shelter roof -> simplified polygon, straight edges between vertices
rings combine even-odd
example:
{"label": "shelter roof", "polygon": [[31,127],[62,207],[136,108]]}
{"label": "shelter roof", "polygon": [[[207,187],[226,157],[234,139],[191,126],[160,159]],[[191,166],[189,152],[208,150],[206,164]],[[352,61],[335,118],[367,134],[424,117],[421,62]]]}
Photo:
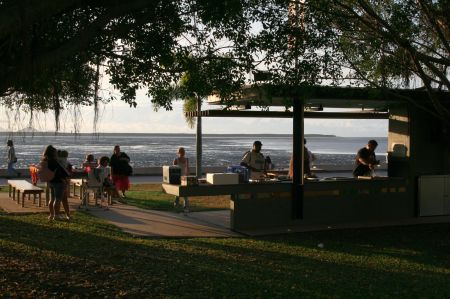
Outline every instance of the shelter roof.
{"label": "shelter roof", "polygon": [[[294,99],[303,99],[306,108],[341,108],[349,108],[372,109],[378,111],[387,111],[391,105],[402,103],[408,100],[419,100],[428,98],[425,90],[421,89],[386,89],[370,88],[323,86],[298,86],[292,87],[264,84],[266,85],[248,86],[244,86],[239,94],[232,100],[225,100],[216,95],[212,95],[208,97],[208,104],[213,105],[231,105],[274,106],[291,107]],[[436,96],[448,98],[448,92],[439,92]]]}

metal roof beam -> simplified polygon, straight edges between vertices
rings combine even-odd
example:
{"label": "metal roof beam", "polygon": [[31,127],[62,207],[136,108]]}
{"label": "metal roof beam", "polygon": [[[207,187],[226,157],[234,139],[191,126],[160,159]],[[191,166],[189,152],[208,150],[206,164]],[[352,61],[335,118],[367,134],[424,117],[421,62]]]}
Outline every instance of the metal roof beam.
{"label": "metal roof beam", "polygon": [[[225,110],[205,110],[201,112],[201,117],[233,117],[268,118],[293,118],[293,113],[289,111],[247,111]],[[327,119],[389,119],[389,113],[385,112],[314,112],[304,111],[304,118]],[[187,112],[185,116],[193,117],[197,117],[197,112]]]}

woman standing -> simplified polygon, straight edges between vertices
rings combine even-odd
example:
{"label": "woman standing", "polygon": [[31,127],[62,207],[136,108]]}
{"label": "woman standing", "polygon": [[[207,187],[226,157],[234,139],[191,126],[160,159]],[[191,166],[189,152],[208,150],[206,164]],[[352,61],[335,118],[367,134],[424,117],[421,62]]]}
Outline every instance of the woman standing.
{"label": "woman standing", "polygon": [[15,153],[15,149],[13,145],[13,141],[11,140],[9,140],[7,141],[8,151],[7,163],[8,167],[8,176],[12,177],[13,176],[20,176],[20,173],[15,170],[14,165],[17,161],[17,158]]}
{"label": "woman standing", "polygon": [[[179,166],[181,169],[181,176],[185,176],[189,175],[189,163],[188,158],[185,157],[185,150],[183,147],[179,147],[178,151],[177,152],[177,158],[174,159],[173,164]],[[184,213],[188,213],[189,211],[189,201],[188,197],[184,197],[184,204],[183,209],[184,207]],[[177,195],[175,198],[174,207],[178,206],[179,202],[179,198]]]}
{"label": "woman standing", "polygon": [[130,164],[129,166],[130,159],[128,155],[120,150],[120,145],[115,145],[113,154],[110,159],[111,173],[113,182],[116,187],[116,189],[122,191],[122,197],[125,197],[125,191],[128,190],[130,185],[129,180],[129,175],[131,175],[132,170]]}
{"label": "woman standing", "polygon": [[[63,200],[67,187],[67,181],[69,177],[67,170],[62,167],[57,160],[57,150],[52,145],[48,145],[43,154],[42,158],[41,165],[47,164],[47,168],[54,173],[53,179],[48,182],[48,185],[51,190],[51,198],[49,204],[49,210],[50,214],[48,218],[50,220],[54,220],[56,208],[60,209],[59,208],[60,204]],[[66,210],[66,219],[70,221],[70,216]]]}
{"label": "woman standing", "polygon": [[[68,176],[69,177],[65,180],[66,186],[62,200],[62,204],[65,212],[66,218],[68,220],[70,220],[70,210],[68,200],[69,195],[68,182],[73,173],[72,169],[72,165],[68,162],[68,152],[65,150],[57,150],[57,160],[60,166],[67,170]],[[55,217],[58,217],[58,215],[60,211],[60,207],[59,202],[55,202]]]}

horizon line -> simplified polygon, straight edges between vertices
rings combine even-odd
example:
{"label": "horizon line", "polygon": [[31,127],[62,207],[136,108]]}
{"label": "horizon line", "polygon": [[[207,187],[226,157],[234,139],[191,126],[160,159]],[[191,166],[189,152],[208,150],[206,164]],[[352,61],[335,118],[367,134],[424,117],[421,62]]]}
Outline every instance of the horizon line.
{"label": "horizon line", "polygon": [[[11,135],[32,135],[36,134],[69,135],[120,135],[124,134],[131,135],[184,135],[195,136],[197,133],[183,133],[147,132],[136,133],[122,132],[80,132],[76,133],[70,132],[40,131],[20,131],[16,132],[8,131],[0,131],[0,134]],[[201,135],[228,136],[240,135],[243,136],[293,136],[290,133],[286,134],[280,133],[204,133]],[[309,133],[304,133],[304,136],[309,137],[328,137],[351,138],[386,138],[389,136],[341,136],[333,134]]]}

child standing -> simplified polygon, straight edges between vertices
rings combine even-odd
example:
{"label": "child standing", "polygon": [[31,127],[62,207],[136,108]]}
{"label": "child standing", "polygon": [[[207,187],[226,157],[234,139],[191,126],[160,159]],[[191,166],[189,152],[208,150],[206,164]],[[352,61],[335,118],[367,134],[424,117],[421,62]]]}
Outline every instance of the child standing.
{"label": "child standing", "polygon": [[[185,150],[183,147],[179,147],[178,151],[177,152],[177,158],[174,159],[173,164],[179,166],[181,169],[181,175],[189,175],[189,163],[188,158],[185,157]],[[183,209],[184,207],[184,213],[188,213],[189,211],[189,201],[188,197],[184,197],[184,204]],[[175,198],[174,207],[178,206],[179,202],[179,198],[177,195]]]}
{"label": "child standing", "polygon": [[[111,177],[111,170],[109,166],[109,161],[110,161],[109,157],[105,156],[103,156],[98,160],[98,164],[97,168],[102,169],[103,171],[102,178],[103,176],[103,189],[108,195],[109,196],[114,199],[116,198],[120,198],[120,197],[114,184]],[[105,209],[108,209],[108,199],[106,199],[106,205]],[[103,194],[102,196],[102,202],[103,200]]]}

